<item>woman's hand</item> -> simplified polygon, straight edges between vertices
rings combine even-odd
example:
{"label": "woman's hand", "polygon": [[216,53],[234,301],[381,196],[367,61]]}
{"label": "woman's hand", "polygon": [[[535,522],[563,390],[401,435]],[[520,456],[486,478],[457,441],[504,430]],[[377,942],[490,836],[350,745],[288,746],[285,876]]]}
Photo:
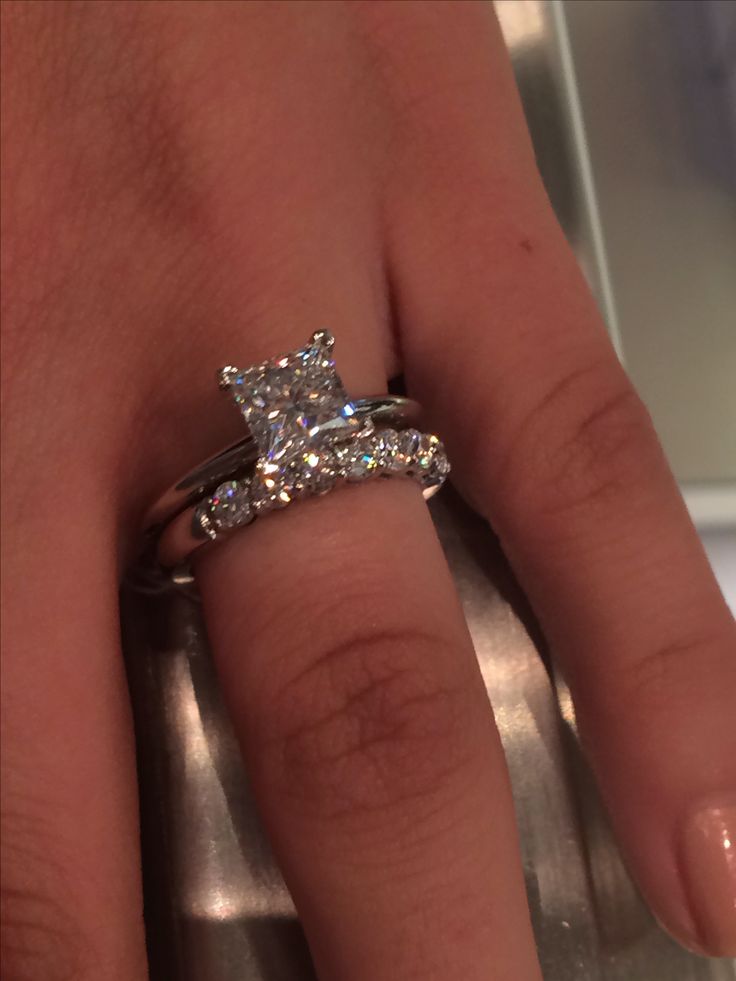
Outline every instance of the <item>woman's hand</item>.
{"label": "woman's hand", "polygon": [[[213,394],[213,370],[225,362],[249,364],[299,345],[320,325],[335,330],[342,378],[355,395],[379,392],[399,369],[448,445],[458,486],[495,527],[572,686],[581,732],[630,866],[659,918],[685,943],[711,953],[736,953],[733,869],[722,846],[727,826],[734,835],[736,771],[734,628],[645,413],[618,362],[540,186],[507,59],[490,7],[480,3],[55,3],[3,3],[4,249],[5,654],[3,696],[4,977],[11,979],[138,981],[145,975],[131,726],[118,638],[117,585],[145,507],[175,476],[220,446],[237,420]],[[220,677],[272,840],[304,923],[320,977],[340,981],[539,978],[520,871],[511,799],[500,745],[458,601],[420,494],[398,480],[335,493],[265,520],[203,558],[197,568]]]}

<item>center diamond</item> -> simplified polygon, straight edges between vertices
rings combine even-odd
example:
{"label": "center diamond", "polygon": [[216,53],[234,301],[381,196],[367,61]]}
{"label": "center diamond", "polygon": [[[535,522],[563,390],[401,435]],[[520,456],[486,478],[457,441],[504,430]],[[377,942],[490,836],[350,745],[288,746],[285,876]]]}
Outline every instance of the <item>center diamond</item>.
{"label": "center diamond", "polygon": [[305,348],[243,371],[231,366],[220,371],[220,385],[232,394],[245,419],[259,450],[257,473],[281,501],[289,500],[294,479],[313,468],[315,452],[349,439],[371,427],[369,423],[356,417],[354,406],[348,398],[330,353],[335,341],[327,330],[315,333]]}

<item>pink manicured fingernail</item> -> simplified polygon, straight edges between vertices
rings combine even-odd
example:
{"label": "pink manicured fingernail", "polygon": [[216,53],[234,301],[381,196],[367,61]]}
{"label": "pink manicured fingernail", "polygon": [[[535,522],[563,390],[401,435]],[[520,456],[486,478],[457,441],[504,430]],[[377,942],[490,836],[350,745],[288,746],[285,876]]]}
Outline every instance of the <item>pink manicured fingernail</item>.
{"label": "pink manicured fingernail", "polygon": [[707,953],[717,956],[736,956],[736,797],[727,799],[707,801],[690,815],[683,830],[681,858],[683,872],[693,915],[699,929],[700,943]]}

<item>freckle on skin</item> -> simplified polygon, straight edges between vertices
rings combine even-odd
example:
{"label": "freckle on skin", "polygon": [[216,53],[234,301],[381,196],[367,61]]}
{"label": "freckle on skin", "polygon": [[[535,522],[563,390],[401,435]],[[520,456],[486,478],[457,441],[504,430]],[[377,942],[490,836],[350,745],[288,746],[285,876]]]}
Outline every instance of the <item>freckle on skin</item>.
{"label": "freckle on skin", "polygon": [[523,238],[520,242],[521,248],[525,250],[527,253],[531,253],[533,250],[533,246],[531,240],[528,238]]}

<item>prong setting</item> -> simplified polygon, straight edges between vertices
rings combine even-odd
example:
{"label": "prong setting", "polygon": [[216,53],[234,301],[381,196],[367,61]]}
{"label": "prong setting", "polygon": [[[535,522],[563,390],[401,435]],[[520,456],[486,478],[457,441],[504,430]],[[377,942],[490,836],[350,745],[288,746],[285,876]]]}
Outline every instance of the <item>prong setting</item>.
{"label": "prong setting", "polygon": [[226,391],[230,389],[236,382],[237,377],[243,373],[236,367],[228,364],[217,371],[216,375],[218,386],[221,390]]}
{"label": "prong setting", "polygon": [[211,497],[198,506],[196,519],[203,534],[212,539],[250,523],[254,518],[285,507],[295,500],[326,493],[339,484],[354,484],[378,478],[401,477],[412,479],[420,485],[426,496],[441,486],[449,473],[450,467],[443,445],[436,436],[424,434],[414,429],[399,431],[387,427],[334,447],[310,450],[280,469],[260,460],[252,477],[223,483]]}
{"label": "prong setting", "polygon": [[335,341],[334,335],[327,328],[321,329],[313,333],[310,339],[310,343],[320,347],[327,351],[331,351],[334,347]]}

